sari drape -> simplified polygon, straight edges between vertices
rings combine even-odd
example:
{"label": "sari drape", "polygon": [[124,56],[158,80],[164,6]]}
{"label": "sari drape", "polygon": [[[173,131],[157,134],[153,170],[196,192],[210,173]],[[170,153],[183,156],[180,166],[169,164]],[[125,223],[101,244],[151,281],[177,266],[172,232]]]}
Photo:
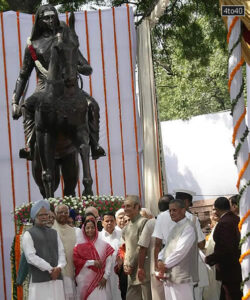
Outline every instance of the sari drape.
{"label": "sari drape", "polygon": [[[73,257],[76,273],[76,280],[78,285],[78,289],[80,289],[80,300],[86,300],[98,285],[103,277],[105,271],[106,261],[109,256],[114,252],[114,249],[107,243],[98,237],[98,233],[97,229],[95,239],[91,241],[86,235],[83,227],[81,235],[77,240],[77,244],[74,249],[73,253]],[[87,261],[91,261],[94,260],[100,260],[102,263],[102,267],[98,268],[93,265],[88,265]]]}

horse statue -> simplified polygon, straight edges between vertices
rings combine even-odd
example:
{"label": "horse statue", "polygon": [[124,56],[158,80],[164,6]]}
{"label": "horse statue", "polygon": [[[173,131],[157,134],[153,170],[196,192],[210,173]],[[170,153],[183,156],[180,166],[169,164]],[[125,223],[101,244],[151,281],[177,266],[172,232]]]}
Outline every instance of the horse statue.
{"label": "horse statue", "polygon": [[[36,143],[33,170],[33,174],[38,185],[40,184],[40,190],[46,198],[53,197],[56,186],[58,186],[58,163],[56,155],[58,144],[61,140],[64,147],[72,147],[71,156],[71,162],[76,162],[78,153],[80,154],[83,171],[83,178],[82,182],[84,186],[83,195],[93,195],[92,186],[93,181],[91,175],[89,159],[90,148],[89,143],[88,110],[88,106],[86,97],[84,93],[78,86],[77,69],[77,65],[79,49],[79,42],[74,27],[74,15],[72,12],[69,22],[69,27],[65,24],[61,33],[57,33],[55,41],[52,46],[47,78],[44,90],[40,92],[37,106],[35,112],[35,127]],[[71,165],[70,160],[64,168],[64,173],[67,174],[67,169]],[[73,176],[79,173],[76,165]],[[40,169],[42,175],[40,181],[38,173]],[[74,179],[72,184],[76,186],[77,180]],[[71,193],[67,191],[68,196]],[[43,185],[41,188],[41,181]],[[74,152],[75,148],[77,152]]]}
{"label": "horse statue", "polygon": [[[56,147],[56,151],[54,159],[54,181],[52,184],[54,193],[56,191],[60,183],[60,179],[62,174],[63,184],[63,196],[75,196],[75,190],[78,182],[79,176],[79,169],[78,152],[70,140],[62,136],[57,141]],[[42,178],[42,167],[39,154],[38,149],[37,143],[35,143],[34,150],[34,156],[32,162],[32,174],[35,181],[38,187],[43,198],[46,198],[45,190]]]}

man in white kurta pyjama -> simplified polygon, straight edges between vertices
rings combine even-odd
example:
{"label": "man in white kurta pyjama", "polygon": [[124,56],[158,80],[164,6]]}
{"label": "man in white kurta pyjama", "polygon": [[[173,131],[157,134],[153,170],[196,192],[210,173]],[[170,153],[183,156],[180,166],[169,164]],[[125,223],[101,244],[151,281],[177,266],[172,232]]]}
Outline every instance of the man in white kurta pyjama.
{"label": "man in white kurta pyjama", "polygon": [[61,275],[61,270],[66,264],[64,249],[60,238],[56,231],[46,226],[48,221],[49,202],[45,200],[41,200],[32,205],[31,216],[35,223],[33,227],[25,232],[22,241],[24,254],[29,265],[30,280],[29,289],[29,300],[65,300],[64,296],[63,283]]}
{"label": "man in white kurta pyjama", "polygon": [[185,216],[185,208],[181,200],[171,200],[169,209],[172,221],[175,223],[171,231],[168,236],[168,240],[164,248],[159,255],[158,266],[160,272],[159,277],[162,278],[164,273],[164,285],[165,299],[170,300],[194,300],[193,291],[193,277],[196,272],[197,274],[197,240],[195,230],[193,225]]}

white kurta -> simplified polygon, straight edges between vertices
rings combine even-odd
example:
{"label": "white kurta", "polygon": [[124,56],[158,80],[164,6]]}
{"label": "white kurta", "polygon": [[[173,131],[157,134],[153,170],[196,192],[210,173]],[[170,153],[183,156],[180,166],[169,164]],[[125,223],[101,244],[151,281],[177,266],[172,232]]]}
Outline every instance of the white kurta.
{"label": "white kurta", "polygon": [[[64,295],[63,282],[62,280],[52,280],[47,282],[37,283],[33,283],[31,278],[29,286],[29,300],[63,300],[65,299]],[[22,244],[25,256],[28,263],[34,265],[42,271],[46,271],[51,272],[53,267],[43,259],[36,255],[36,251],[34,247],[33,239],[28,231],[26,231],[23,236]],[[58,263],[57,267],[63,268],[66,264],[64,249],[60,238],[57,233],[58,247]]]}
{"label": "white kurta", "polygon": [[[209,286],[204,288],[203,294],[203,298],[204,300],[208,300],[212,299],[215,300],[219,300],[220,298],[221,282],[216,280],[216,273],[215,266],[213,266],[208,269],[209,281]],[[213,239],[213,234],[215,227],[214,227],[206,243],[205,249],[206,251],[206,257],[214,252],[214,250],[215,243]]]}
{"label": "white kurta", "polygon": [[[67,277],[64,273],[62,274],[63,278],[63,282],[64,290],[65,300],[75,300],[76,296],[76,287],[74,277],[72,278],[68,276]],[[77,237],[77,236],[81,230],[80,228],[74,227],[75,233],[75,241],[73,246],[72,244],[72,250],[75,245]],[[61,225],[57,223],[57,225],[54,224],[53,229],[57,230],[58,229],[59,231],[60,225],[62,228],[66,226],[65,225]],[[66,257],[66,261],[68,265],[69,262],[68,261],[67,253],[65,245],[64,245]],[[70,256],[72,256],[71,258],[72,262],[71,262],[73,265],[73,255]],[[63,230],[62,232],[61,234],[63,234]],[[63,242],[63,237],[62,240]],[[60,235],[60,231],[59,234]]]}
{"label": "white kurta", "polygon": [[116,259],[118,250],[121,245],[121,229],[120,231],[115,228],[111,235],[106,231],[103,229],[99,236],[113,247],[115,251],[112,255],[112,259],[111,272],[109,277],[107,281],[107,288],[106,286],[107,294],[107,300],[121,300],[121,292],[119,288],[119,279],[118,275],[114,272],[114,268],[116,264]]}
{"label": "white kurta", "polygon": [[[165,243],[166,243],[169,235],[175,224],[176,223],[172,221],[168,210],[166,211],[161,213],[157,218],[155,228],[153,234],[154,237],[161,239]],[[208,273],[207,268],[205,264],[201,259],[200,255],[199,254],[198,263],[198,268],[199,278],[198,287],[195,288],[196,300],[201,300],[202,298],[202,294],[203,288],[204,286],[208,286],[209,283],[208,278]],[[194,224],[196,229],[198,243],[204,240],[205,240],[205,238],[204,234],[201,229],[200,223],[197,216]],[[191,213],[187,212],[186,213],[186,217],[193,222],[194,217]]]}
{"label": "white kurta", "polygon": [[[191,225],[184,226],[184,228],[178,240],[174,251],[165,259],[164,263],[167,269],[171,268],[179,264],[181,261],[188,253],[194,243],[196,238],[194,230]],[[192,283],[187,283],[177,284],[169,282],[164,283],[165,300],[194,300],[193,291],[193,287]],[[163,259],[163,254],[165,249],[159,253],[159,259]],[[185,218],[178,222],[180,224],[185,222],[186,218]],[[173,229],[176,224],[174,221],[174,226],[171,228]]]}

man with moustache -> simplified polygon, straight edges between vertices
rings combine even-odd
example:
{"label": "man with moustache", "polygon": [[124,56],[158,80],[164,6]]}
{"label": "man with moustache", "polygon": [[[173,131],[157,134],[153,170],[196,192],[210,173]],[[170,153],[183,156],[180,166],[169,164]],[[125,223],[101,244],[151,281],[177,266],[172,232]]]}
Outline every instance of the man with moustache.
{"label": "man with moustache", "polygon": [[110,244],[115,251],[112,255],[112,258],[111,273],[107,280],[106,288],[107,296],[107,300],[121,300],[121,291],[119,288],[119,279],[118,275],[114,272],[114,269],[117,263],[116,261],[117,255],[117,253],[121,244],[121,231],[116,229],[116,225],[115,214],[112,212],[105,212],[103,215],[103,219],[102,224],[103,228],[100,234],[100,237],[105,241]]}
{"label": "man with moustache", "polygon": [[168,235],[168,239],[164,248],[159,255],[158,262],[158,266],[159,274],[157,275],[159,279],[165,281],[164,285],[165,299],[168,300],[194,300],[193,287],[193,278],[197,277],[198,272],[197,259],[197,239],[194,226],[191,221],[187,219],[185,215],[186,211],[183,201],[178,199],[170,200],[169,209],[171,220],[175,223]]}

